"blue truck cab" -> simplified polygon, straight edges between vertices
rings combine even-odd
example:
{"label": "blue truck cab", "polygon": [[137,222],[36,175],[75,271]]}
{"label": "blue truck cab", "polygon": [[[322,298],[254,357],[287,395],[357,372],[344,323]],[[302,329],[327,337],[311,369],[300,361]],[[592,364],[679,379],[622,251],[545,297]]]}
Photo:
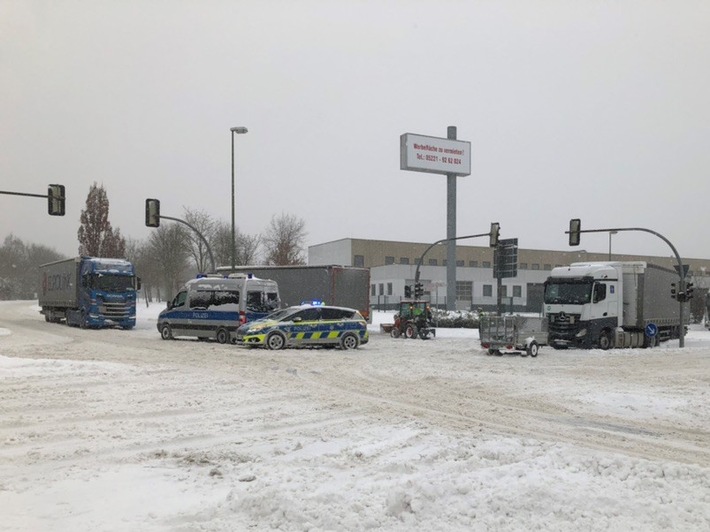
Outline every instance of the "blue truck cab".
{"label": "blue truck cab", "polygon": [[38,301],[47,322],[59,322],[65,319],[67,324],[84,328],[100,328],[117,326],[124,329],[132,329],[136,323],[136,304],[137,292],[140,288],[140,279],[136,276],[133,264],[124,259],[100,258],[83,256],[76,258],[53,262],[40,266],[40,287]]}

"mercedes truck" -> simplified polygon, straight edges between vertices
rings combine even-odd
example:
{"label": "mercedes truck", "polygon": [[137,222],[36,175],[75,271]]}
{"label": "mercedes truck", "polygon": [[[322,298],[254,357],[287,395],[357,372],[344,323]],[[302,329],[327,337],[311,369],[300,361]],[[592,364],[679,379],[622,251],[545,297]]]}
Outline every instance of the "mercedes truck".
{"label": "mercedes truck", "polygon": [[548,327],[548,344],[556,349],[577,348],[652,347],[663,341],[678,339],[686,324],[680,322],[680,303],[672,295],[672,286],[680,280],[677,272],[656,265],[640,262],[611,262],[577,263],[552,269],[544,287],[544,313]]}

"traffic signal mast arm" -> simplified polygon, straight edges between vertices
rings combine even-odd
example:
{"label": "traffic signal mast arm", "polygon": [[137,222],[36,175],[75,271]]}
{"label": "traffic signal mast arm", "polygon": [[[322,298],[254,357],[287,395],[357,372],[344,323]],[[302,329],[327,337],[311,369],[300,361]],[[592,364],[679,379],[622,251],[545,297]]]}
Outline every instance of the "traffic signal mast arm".
{"label": "traffic signal mast arm", "polygon": [[682,294],[680,303],[679,314],[681,326],[681,332],[679,340],[679,346],[684,348],[684,333],[683,335],[684,309],[682,303],[685,299],[686,295],[685,272],[681,258],[675,247],[666,237],[655,231],[644,228],[617,228],[595,229],[581,229],[581,224],[580,219],[572,219],[570,222],[570,230],[564,232],[570,235],[569,242],[570,246],[579,245],[580,241],[579,237],[581,233],[595,233],[604,232],[608,233],[615,232],[638,231],[649,233],[654,235],[660,238],[669,245],[676,258],[679,277],[678,294]]}
{"label": "traffic signal mast arm", "polygon": [[423,262],[425,255],[435,246],[445,242],[463,239],[483,237],[487,236],[491,237],[491,247],[495,247],[497,243],[499,231],[499,223],[492,223],[490,231],[486,233],[449,238],[439,240],[431,244],[423,253],[418,261],[415,273],[415,286],[419,283],[420,267]]}
{"label": "traffic signal mast arm", "polygon": [[65,204],[66,198],[64,185],[52,184],[48,186],[48,194],[44,195],[40,194],[27,193],[4,191],[0,191],[0,194],[32,197],[47,198],[48,200],[48,214],[55,216],[64,216],[65,212]]}

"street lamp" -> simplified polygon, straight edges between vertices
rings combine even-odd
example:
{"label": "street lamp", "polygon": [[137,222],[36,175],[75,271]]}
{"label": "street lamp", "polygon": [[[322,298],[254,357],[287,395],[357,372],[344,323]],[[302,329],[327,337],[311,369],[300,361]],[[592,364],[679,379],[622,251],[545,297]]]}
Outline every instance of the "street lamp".
{"label": "street lamp", "polygon": [[234,134],[246,134],[248,131],[246,127],[232,127],[230,130],[232,134],[231,137],[231,154],[232,172],[231,205],[231,270],[233,274],[235,269],[236,257],[235,228],[235,168],[234,145]]}
{"label": "street lamp", "polygon": [[618,231],[609,231],[609,245],[608,260],[611,261],[612,257],[612,235],[618,234]]}

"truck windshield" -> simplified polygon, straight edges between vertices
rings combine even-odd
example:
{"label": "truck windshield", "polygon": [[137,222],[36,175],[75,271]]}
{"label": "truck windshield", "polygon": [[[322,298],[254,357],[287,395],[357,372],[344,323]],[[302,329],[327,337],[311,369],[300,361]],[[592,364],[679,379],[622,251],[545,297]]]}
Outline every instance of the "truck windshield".
{"label": "truck windshield", "polygon": [[564,282],[560,281],[550,281],[545,285],[544,300],[545,304],[585,304],[591,302],[592,283],[585,281],[568,281]]}
{"label": "truck windshield", "polygon": [[133,276],[107,275],[100,274],[91,276],[90,282],[90,286],[95,289],[111,292],[125,292],[130,290],[134,290],[133,280]]}

